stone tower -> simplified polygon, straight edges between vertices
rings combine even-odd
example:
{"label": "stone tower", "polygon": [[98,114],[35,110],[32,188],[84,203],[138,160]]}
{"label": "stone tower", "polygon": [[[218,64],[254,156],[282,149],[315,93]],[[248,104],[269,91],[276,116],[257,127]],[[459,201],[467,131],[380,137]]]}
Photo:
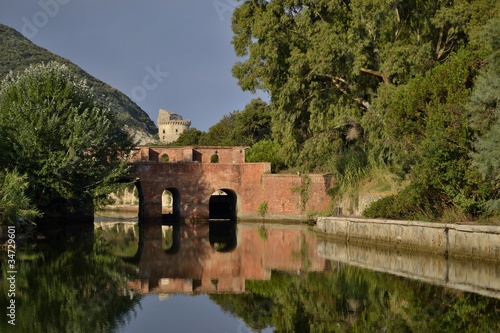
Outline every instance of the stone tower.
{"label": "stone tower", "polygon": [[182,116],[162,109],[160,109],[157,121],[159,130],[159,138],[162,143],[170,143],[177,140],[182,133],[189,128],[191,124],[191,120],[183,120]]}

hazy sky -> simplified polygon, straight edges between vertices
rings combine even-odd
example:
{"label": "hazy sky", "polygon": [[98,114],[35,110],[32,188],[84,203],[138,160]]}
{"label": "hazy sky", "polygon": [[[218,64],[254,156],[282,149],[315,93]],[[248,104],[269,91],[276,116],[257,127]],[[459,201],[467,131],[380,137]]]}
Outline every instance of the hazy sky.
{"label": "hazy sky", "polygon": [[230,43],[232,37],[231,24],[232,9],[238,4],[236,0],[0,0],[0,22],[16,29],[36,44],[75,63],[94,76],[118,89],[134,100],[155,122],[160,108],[175,112],[192,121],[192,126],[205,131],[227,114],[235,110],[242,110],[249,101],[258,96],[242,92],[231,74],[231,68],[238,60]]}

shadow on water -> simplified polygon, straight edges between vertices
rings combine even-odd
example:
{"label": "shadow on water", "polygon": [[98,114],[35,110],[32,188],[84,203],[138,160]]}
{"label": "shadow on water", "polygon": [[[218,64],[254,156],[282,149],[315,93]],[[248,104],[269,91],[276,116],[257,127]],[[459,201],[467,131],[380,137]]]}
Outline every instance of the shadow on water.
{"label": "shadow on water", "polygon": [[220,252],[229,252],[234,250],[237,246],[237,235],[236,231],[237,229],[236,220],[209,220],[209,240],[211,247]]}

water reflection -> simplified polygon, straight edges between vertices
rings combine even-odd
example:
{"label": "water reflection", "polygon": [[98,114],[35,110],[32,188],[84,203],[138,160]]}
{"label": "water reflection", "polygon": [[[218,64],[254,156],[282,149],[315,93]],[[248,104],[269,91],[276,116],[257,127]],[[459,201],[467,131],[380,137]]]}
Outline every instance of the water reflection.
{"label": "water reflection", "polygon": [[[278,270],[298,272],[305,270],[323,271],[325,266],[325,259],[316,256],[316,237],[300,228],[269,228],[265,238],[258,232],[259,224],[237,225],[234,221],[214,221],[209,223],[192,224],[178,223],[171,226],[166,226],[159,223],[146,223],[141,226],[139,244],[134,262],[138,267],[138,278],[129,282],[130,287],[140,293],[217,293],[222,292],[241,293],[245,292],[245,280],[270,280],[272,270]],[[173,241],[176,251],[165,250],[164,244],[170,240],[165,238],[165,234],[177,235]]]}
{"label": "water reflection", "polygon": [[495,263],[477,260],[460,260],[456,258],[446,258],[442,256],[432,256],[424,254],[398,251],[388,248],[369,247],[365,245],[336,242],[329,240],[319,241],[318,248],[319,255],[330,260],[382,272],[459,290],[476,293],[500,299],[500,263]]}
{"label": "water reflection", "polygon": [[8,324],[3,315],[0,321],[0,332],[55,332],[108,332],[125,325],[131,320],[131,309],[139,303],[140,295],[134,295],[128,287],[128,277],[135,273],[135,269],[107,251],[108,244],[100,238],[94,238],[92,234],[85,234],[80,228],[77,232],[66,233],[64,229],[55,234],[47,234],[47,238],[34,244],[25,244],[17,248],[16,259],[15,296],[7,298],[9,286],[6,282],[7,271],[5,254],[1,253],[3,278],[0,287],[0,308],[4,310],[11,299],[15,299],[16,326]]}
{"label": "water reflection", "polygon": [[[94,232],[57,233],[35,244],[26,245],[18,249],[18,267],[16,300],[18,325],[11,328],[3,317],[0,322],[0,332],[192,332],[494,332],[500,332],[499,265],[474,262],[458,263],[439,258],[397,253],[387,249],[364,248],[317,238],[315,233],[300,226],[242,223],[225,221],[197,224],[170,223],[166,224],[107,220],[96,223]],[[2,266],[3,278],[0,284],[0,307],[7,307],[6,254],[2,252]]]}

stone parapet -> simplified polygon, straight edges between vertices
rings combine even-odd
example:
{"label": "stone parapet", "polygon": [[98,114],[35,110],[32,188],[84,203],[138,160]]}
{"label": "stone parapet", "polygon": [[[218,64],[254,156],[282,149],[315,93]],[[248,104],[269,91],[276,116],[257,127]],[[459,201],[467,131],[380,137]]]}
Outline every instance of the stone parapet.
{"label": "stone parapet", "polygon": [[317,220],[316,229],[333,237],[346,240],[347,242],[376,243],[386,246],[409,249],[415,251],[444,255],[452,257],[473,258],[479,258],[491,261],[500,261],[500,227],[436,223],[429,222],[370,219],[343,217],[322,217]]}

